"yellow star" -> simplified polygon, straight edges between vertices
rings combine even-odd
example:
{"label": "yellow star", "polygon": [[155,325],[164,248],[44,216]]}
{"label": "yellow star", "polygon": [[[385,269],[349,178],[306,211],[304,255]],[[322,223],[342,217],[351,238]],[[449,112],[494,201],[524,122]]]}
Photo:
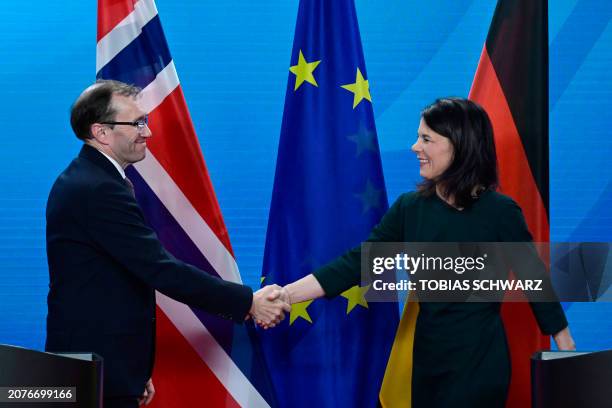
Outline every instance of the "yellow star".
{"label": "yellow star", "polygon": [[368,304],[364,296],[369,289],[370,285],[363,287],[356,285],[342,293],[341,296],[346,298],[348,300],[347,307],[347,315],[358,305],[368,309]]}
{"label": "yellow star", "polygon": [[312,323],[312,319],[308,313],[307,308],[313,301],[313,300],[297,303],[291,305],[290,320],[290,325],[292,325],[296,319],[300,317],[306,320],[310,323]]}
{"label": "yellow star", "polygon": [[266,278],[266,276],[262,276],[260,279],[260,284],[262,284]]}
{"label": "yellow star", "polygon": [[354,93],[353,109],[364,99],[366,99],[371,102],[372,102],[371,96],[369,90],[369,82],[363,78],[362,74],[359,68],[357,68],[356,79],[355,83],[343,85],[341,87],[353,93]]}
{"label": "yellow star", "polygon": [[313,75],[313,71],[314,71],[321,61],[307,62],[303,55],[301,49],[299,52],[298,64],[290,67],[289,71],[296,75],[296,80],[294,90],[295,91],[299,88],[304,81],[318,87],[317,83]]}

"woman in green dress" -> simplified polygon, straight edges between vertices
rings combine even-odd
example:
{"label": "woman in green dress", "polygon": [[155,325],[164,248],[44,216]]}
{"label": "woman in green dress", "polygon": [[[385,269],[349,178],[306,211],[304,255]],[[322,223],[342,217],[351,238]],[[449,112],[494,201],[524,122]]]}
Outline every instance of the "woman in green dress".
{"label": "woman in green dress", "polygon": [[[527,242],[532,240],[520,208],[511,198],[496,192],[498,184],[497,163],[492,126],[487,114],[479,105],[466,99],[446,98],[437,101],[423,110],[416,143],[411,147],[418,159],[423,180],[416,191],[401,195],[373,230],[368,240],[372,242]],[[416,325],[413,354],[412,407],[504,407],[510,380],[510,362],[508,346],[500,313],[500,303],[429,303],[421,302]],[[278,295],[288,303],[296,303],[324,296],[331,298],[360,282],[360,248],[356,247],[304,278],[283,287]],[[563,310],[558,302],[534,303],[530,305],[542,333],[553,336],[559,350],[570,350],[575,348]]]}

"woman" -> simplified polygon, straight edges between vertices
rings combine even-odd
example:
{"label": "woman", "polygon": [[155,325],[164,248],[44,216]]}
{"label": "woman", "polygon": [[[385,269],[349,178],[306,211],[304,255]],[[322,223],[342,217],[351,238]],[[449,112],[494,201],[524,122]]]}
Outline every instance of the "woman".
{"label": "woman", "polygon": [[[495,191],[498,184],[497,165],[492,126],[486,113],[479,105],[466,99],[447,98],[438,100],[423,110],[418,132],[418,138],[411,150],[417,155],[423,180],[417,192],[402,194],[373,230],[368,241],[400,242],[515,242],[532,241],[521,211],[513,200]],[[412,407],[504,407],[510,379],[510,358],[498,303],[421,303],[415,331],[412,389]],[[360,282],[360,248],[355,248],[311,274],[281,289],[280,296],[290,304],[324,296],[333,297]],[[560,303],[532,303],[531,307],[543,334],[553,334],[559,350],[574,349],[574,344]]]}

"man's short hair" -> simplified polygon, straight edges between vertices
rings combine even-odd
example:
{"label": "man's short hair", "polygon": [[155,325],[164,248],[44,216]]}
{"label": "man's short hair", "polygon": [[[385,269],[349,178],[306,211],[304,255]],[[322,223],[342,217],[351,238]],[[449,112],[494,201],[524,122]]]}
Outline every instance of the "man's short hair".
{"label": "man's short hair", "polygon": [[97,80],[96,83],[87,88],[77,99],[71,107],[71,115],[70,120],[72,128],[75,134],[79,139],[84,140],[92,138],[90,130],[92,124],[108,121],[113,121],[117,112],[113,107],[111,101],[113,95],[119,95],[129,97],[135,97],[140,93],[141,89],[136,86],[113,80]]}

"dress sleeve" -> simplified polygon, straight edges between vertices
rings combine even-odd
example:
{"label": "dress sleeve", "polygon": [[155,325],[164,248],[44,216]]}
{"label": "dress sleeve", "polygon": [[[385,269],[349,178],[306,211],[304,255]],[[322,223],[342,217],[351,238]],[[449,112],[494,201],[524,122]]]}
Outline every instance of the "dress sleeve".
{"label": "dress sleeve", "polygon": [[[542,279],[544,288],[549,293],[554,293],[545,265],[541,260],[532,241],[532,236],[527,227],[521,208],[514,201],[510,200],[504,206],[502,213],[498,216],[499,223],[500,241],[507,242],[526,242],[525,246],[512,249],[521,251],[519,255],[515,254],[511,255],[511,267],[516,276],[520,278],[535,278]],[[541,331],[545,335],[555,334],[565,328],[568,324],[563,309],[558,301],[538,302],[530,301],[530,306]]]}
{"label": "dress sleeve", "polygon": [[[361,245],[353,248],[312,273],[321,285],[327,298],[331,298],[336,296],[355,285],[359,284],[361,275]],[[402,195],[394,203],[383,217],[378,225],[374,227],[369,236],[366,242],[397,242],[402,241],[403,219],[403,202],[406,195]]]}

